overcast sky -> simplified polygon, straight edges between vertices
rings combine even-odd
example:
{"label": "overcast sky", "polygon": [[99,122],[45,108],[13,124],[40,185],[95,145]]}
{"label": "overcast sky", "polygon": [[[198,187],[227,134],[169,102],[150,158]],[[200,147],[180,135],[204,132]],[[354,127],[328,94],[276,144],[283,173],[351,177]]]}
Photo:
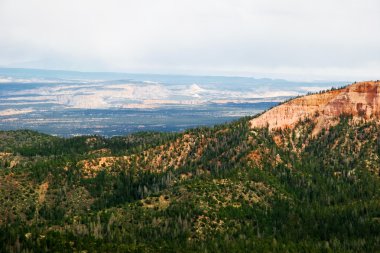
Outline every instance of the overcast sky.
{"label": "overcast sky", "polygon": [[380,0],[190,0],[0,0],[0,67],[21,67],[76,70],[138,72],[149,73],[217,75],[236,75],[260,77],[278,77],[296,80],[351,80],[380,79]]}

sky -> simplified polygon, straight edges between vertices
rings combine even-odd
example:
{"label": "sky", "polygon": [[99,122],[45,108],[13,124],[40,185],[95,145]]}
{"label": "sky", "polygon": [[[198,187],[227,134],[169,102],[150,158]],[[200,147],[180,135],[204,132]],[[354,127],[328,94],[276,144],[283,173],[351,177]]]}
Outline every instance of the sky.
{"label": "sky", "polygon": [[0,0],[0,67],[13,67],[91,71],[107,71],[139,73],[243,76],[278,78],[293,80],[345,80],[356,81],[372,79],[380,79],[380,0],[169,0]]}

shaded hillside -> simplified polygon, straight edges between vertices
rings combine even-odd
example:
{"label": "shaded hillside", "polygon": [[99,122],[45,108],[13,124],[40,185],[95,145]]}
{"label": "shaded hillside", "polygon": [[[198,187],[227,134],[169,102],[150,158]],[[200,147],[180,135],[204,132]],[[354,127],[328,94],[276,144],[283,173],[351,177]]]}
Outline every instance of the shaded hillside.
{"label": "shaded hillside", "polygon": [[0,203],[0,252],[84,251],[97,252],[285,252],[375,252],[380,250],[380,182],[379,176],[380,126],[376,121],[341,112],[334,119],[335,124],[313,133],[318,121],[313,118],[302,117],[289,128],[251,128],[252,118],[243,118],[235,122],[208,128],[199,128],[176,134],[141,133],[124,137],[106,138],[91,136],[63,139],[28,131],[0,132]]}

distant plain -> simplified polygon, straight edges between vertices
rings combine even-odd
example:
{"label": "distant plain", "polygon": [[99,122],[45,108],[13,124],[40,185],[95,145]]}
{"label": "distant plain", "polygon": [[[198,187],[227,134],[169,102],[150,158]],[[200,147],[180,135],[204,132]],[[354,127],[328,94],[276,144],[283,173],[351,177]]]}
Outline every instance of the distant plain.
{"label": "distant plain", "polygon": [[106,136],[123,135],[139,131],[182,131],[186,129],[201,126],[208,126],[231,121],[244,116],[252,116],[274,106],[280,102],[295,96],[346,84],[345,82],[295,82],[276,79],[258,79],[247,77],[199,76],[109,73],[99,73],[25,69],[12,69],[2,68],[0,72],[0,130],[30,129],[59,136],[69,136],[94,134]]}

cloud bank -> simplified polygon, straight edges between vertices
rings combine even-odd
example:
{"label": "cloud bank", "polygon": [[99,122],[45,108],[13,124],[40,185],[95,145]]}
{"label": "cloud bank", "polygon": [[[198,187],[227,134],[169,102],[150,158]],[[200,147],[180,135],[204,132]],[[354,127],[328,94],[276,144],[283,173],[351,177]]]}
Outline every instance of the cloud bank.
{"label": "cloud bank", "polygon": [[292,79],[330,79],[351,80],[378,79],[378,71],[380,67],[380,20],[378,16],[380,5],[379,0],[322,0],[318,1],[304,0],[287,0],[283,1],[271,0],[162,0],[158,1],[148,0],[133,1],[129,0],[68,0],[64,1],[52,0],[0,0],[0,67],[24,67],[102,71],[120,71],[146,73],[241,75],[263,77],[278,77]]}

